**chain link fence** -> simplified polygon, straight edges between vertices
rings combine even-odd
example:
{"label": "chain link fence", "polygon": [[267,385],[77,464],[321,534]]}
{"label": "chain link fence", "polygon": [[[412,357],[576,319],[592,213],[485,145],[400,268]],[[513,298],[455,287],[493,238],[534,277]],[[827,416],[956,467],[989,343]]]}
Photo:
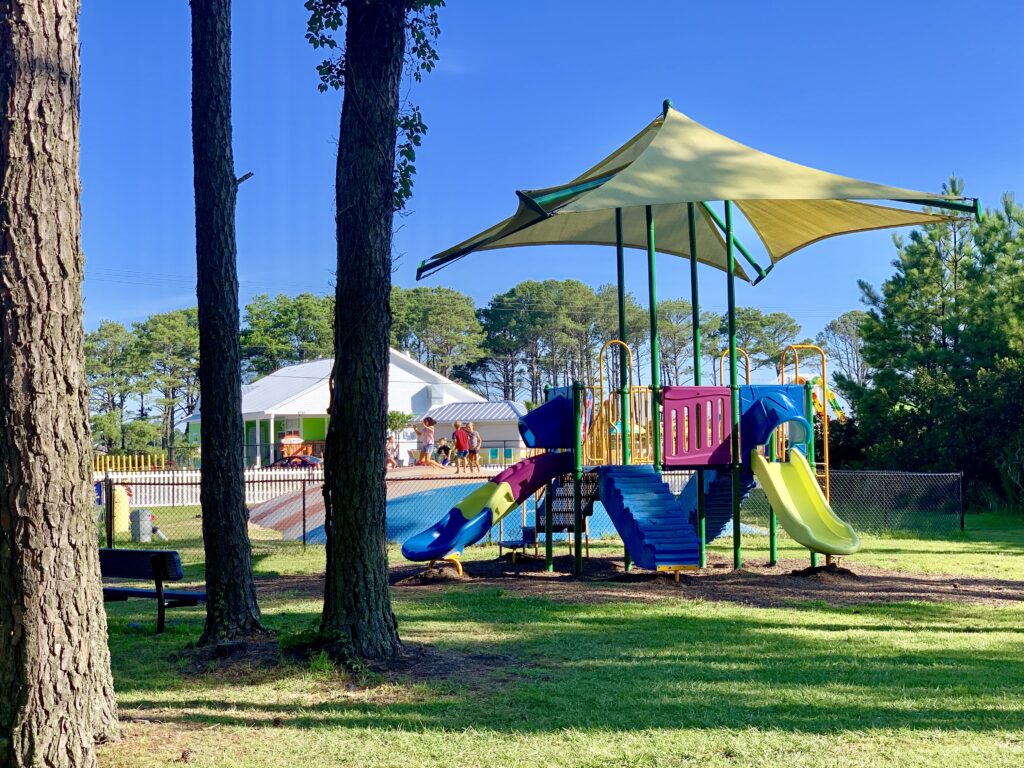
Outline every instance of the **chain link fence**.
{"label": "chain link fence", "polygon": [[[102,546],[176,549],[191,561],[202,561],[202,518],[199,500],[200,478],[197,472],[109,473],[96,482],[97,533]],[[835,471],[831,473],[831,503],[835,512],[859,531],[876,533],[898,531],[934,535],[963,529],[962,475],[861,471]],[[246,476],[246,499],[250,510],[249,533],[255,555],[325,544],[322,468],[317,469],[249,470]],[[387,480],[387,534],[390,541],[399,542],[439,521],[440,517],[496,472],[492,468],[478,475],[455,475],[444,469],[430,475],[389,476]],[[533,496],[493,528],[486,542],[521,539],[523,526],[536,526],[537,497]],[[767,534],[769,507],[765,494],[756,486],[741,507],[744,534]],[[586,523],[590,540],[618,536],[601,502],[596,502]],[[667,471],[663,477],[675,493],[680,494],[693,473]],[[554,539],[568,539],[568,533],[556,533]]]}
{"label": "chain link fence", "polygon": [[[178,550],[187,561],[201,561],[203,548],[200,490],[201,476],[199,470],[106,473],[94,479],[99,545],[109,547],[130,547]],[[247,470],[245,478],[245,498],[250,510],[277,499],[297,494],[305,498],[320,498],[324,470],[319,468],[279,469]],[[301,536],[291,541],[282,531],[253,524],[250,520],[249,532],[254,554],[268,553],[302,545]]]}
{"label": "chain link fence", "polygon": [[877,471],[843,471],[832,471],[830,479],[832,505],[838,514],[857,529],[872,532],[903,531],[926,534],[942,534],[964,529],[963,484],[963,473],[920,473]]}
{"label": "chain link fence", "polygon": [[[843,470],[830,472],[830,505],[835,513],[859,532],[874,533],[904,532],[928,536],[941,535],[963,530],[962,473],[916,473],[889,471],[865,471]],[[769,518],[769,503],[763,491],[756,486],[741,506],[741,518],[744,523],[767,530]],[[780,535],[786,535],[780,527]]]}

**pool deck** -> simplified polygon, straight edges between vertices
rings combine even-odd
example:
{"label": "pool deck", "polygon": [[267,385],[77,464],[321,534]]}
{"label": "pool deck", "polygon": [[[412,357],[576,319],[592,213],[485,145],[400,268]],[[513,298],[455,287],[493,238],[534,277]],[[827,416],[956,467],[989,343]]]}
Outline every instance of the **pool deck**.
{"label": "pool deck", "polygon": [[482,466],[480,472],[476,473],[455,472],[454,468],[446,467],[440,469],[427,466],[404,466],[387,470],[386,480],[437,479],[450,479],[461,480],[478,479],[482,482],[487,480],[502,470],[504,467]]}

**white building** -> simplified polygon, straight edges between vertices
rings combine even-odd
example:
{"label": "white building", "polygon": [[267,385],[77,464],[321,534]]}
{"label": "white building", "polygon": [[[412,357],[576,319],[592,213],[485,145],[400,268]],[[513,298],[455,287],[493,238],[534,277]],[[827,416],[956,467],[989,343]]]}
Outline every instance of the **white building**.
{"label": "white building", "polygon": [[[329,381],[332,365],[332,359],[323,359],[282,368],[242,388],[242,404],[247,450],[247,464],[264,466],[280,456],[281,441],[286,437],[301,438],[304,452],[322,455],[328,420]],[[421,418],[432,408],[454,402],[484,403],[485,398],[435,372],[400,351],[390,349],[388,409],[412,414],[416,418]],[[416,445],[416,434],[408,429],[399,436],[400,457],[404,459]],[[189,431],[197,431],[201,422],[199,407],[188,420]]]}

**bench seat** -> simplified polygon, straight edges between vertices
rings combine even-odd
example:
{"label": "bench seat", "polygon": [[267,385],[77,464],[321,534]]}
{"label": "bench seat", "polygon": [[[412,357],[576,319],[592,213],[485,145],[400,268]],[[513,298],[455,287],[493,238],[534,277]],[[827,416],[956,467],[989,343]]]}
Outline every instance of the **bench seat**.
{"label": "bench seat", "polygon": [[153,581],[155,589],[124,586],[104,585],[103,590],[103,602],[121,602],[132,598],[151,599],[157,601],[157,633],[163,633],[165,626],[165,612],[167,608],[193,606],[206,601],[206,594],[199,592],[169,591],[164,589],[164,581],[183,581],[184,575],[179,553],[172,550],[151,550],[100,548],[101,577],[106,578]]}
{"label": "bench seat", "polygon": [[[139,598],[158,599],[159,595],[156,590],[125,587],[111,587],[103,587],[104,601],[109,602],[125,601],[131,598]],[[165,590],[162,595],[167,607],[173,607],[194,606],[207,601],[205,593],[179,591],[169,591]]]}

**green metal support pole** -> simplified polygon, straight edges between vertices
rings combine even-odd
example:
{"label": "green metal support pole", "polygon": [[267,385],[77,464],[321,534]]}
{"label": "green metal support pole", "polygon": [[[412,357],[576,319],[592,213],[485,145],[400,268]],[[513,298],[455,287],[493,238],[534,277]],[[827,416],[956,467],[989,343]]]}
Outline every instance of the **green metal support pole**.
{"label": "green metal support pole", "polygon": [[574,380],[572,387],[573,413],[574,424],[573,431],[574,435],[573,450],[573,497],[574,531],[574,573],[580,576],[583,572],[583,541],[582,536],[583,524],[582,491],[583,460],[582,451],[582,430],[581,426],[584,391],[583,383]]}
{"label": "green metal support pole", "polygon": [[541,196],[531,197],[525,192],[519,193],[522,198],[528,200],[538,209],[546,213],[547,209],[576,195],[598,188],[614,178],[616,174],[611,174],[602,177],[585,181],[578,184],[573,184]]}
{"label": "green metal support pole", "polygon": [[545,565],[546,571],[553,572],[553,552],[552,529],[553,524],[552,513],[552,496],[553,487],[552,483],[548,483],[544,498],[545,516]]}
{"label": "green metal support pole", "polygon": [[731,446],[731,470],[734,568],[739,569],[742,565],[741,531],[740,524],[740,469],[741,465],[740,448],[740,411],[736,327],[735,276],[735,258],[732,231],[732,209],[731,202],[727,200],[723,203],[725,212],[728,319],[730,378],[731,430],[730,440]]}
{"label": "green metal support pole", "polygon": [[688,203],[689,247],[691,256],[690,265],[692,327],[694,354],[693,362],[694,376],[694,384],[699,387],[702,383],[702,353],[701,338],[697,258],[696,221],[696,211],[693,203]]}
{"label": "green metal support pole", "polygon": [[[630,393],[628,388],[630,379],[629,357],[626,348],[619,346],[620,377],[620,427],[619,432],[622,443],[622,463],[628,466],[631,462],[630,433],[631,429],[630,408]],[[618,207],[615,211],[617,269],[618,335],[620,341],[626,342],[627,331],[626,322],[626,303],[623,236],[622,209]]]}
{"label": "green metal support pole", "polygon": [[[806,445],[806,456],[810,467],[815,476],[815,482],[817,482],[816,457],[814,431],[813,385],[809,383],[805,385],[805,391],[804,404],[805,416],[811,428]],[[818,567],[818,553],[812,550],[810,554],[811,566]]]}
{"label": "green metal support pole", "polygon": [[[620,434],[623,441],[623,463],[627,465],[631,463],[630,434],[631,430],[630,405],[630,392],[626,389],[630,380],[630,370],[629,357],[626,350],[620,346],[620,372],[622,392],[620,396]],[[618,311],[618,331],[620,340],[626,342],[626,320],[624,256],[622,221],[622,210],[617,207],[615,216],[616,226],[617,285]],[[624,571],[631,571],[632,562],[628,551],[624,551]]]}
{"label": "green metal support pole", "polygon": [[[965,198],[961,200],[925,199],[894,199],[894,202],[900,202],[935,208],[940,208],[970,214],[975,216],[976,220],[980,223],[981,218],[980,199],[976,198]],[[964,202],[967,200],[971,202]]]}
{"label": "green metal support pole", "polygon": [[[544,499],[545,515],[544,525],[545,537],[545,569],[549,572],[553,572],[553,547],[552,534],[553,522],[552,507],[553,485],[550,481],[546,487]],[[548,400],[550,386],[545,384],[544,391],[544,402]]]}
{"label": "green metal support pole", "polygon": [[658,329],[657,306],[655,230],[652,205],[645,206],[647,237],[649,298],[652,404],[651,411],[652,421],[651,425],[653,464],[656,471],[661,471],[662,448],[661,444],[660,401],[661,394],[660,381],[660,341]]}
{"label": "green metal support pole", "polygon": [[[777,532],[777,517],[774,509],[769,504],[769,566],[772,567],[776,566],[778,561],[777,552],[778,535]],[[768,440],[768,460],[773,462],[777,459],[776,440],[775,432],[773,431]]]}
{"label": "green metal support pole", "polygon": [[[696,211],[694,203],[687,203],[689,235],[690,265],[691,298],[692,312],[694,386],[702,385],[702,354],[700,320],[696,226]],[[699,549],[699,567],[705,568],[707,564],[706,539],[706,520],[703,470],[696,470],[697,486],[697,510]]]}
{"label": "green metal support pole", "polygon": [[[748,262],[758,274],[758,278],[754,282],[755,284],[765,277],[774,266],[770,264],[768,268],[762,268],[753,257],[745,246],[733,234],[729,238],[732,244]],[[724,233],[726,230],[726,225],[713,209],[705,202],[701,202],[700,205],[710,217],[719,227]]]}

